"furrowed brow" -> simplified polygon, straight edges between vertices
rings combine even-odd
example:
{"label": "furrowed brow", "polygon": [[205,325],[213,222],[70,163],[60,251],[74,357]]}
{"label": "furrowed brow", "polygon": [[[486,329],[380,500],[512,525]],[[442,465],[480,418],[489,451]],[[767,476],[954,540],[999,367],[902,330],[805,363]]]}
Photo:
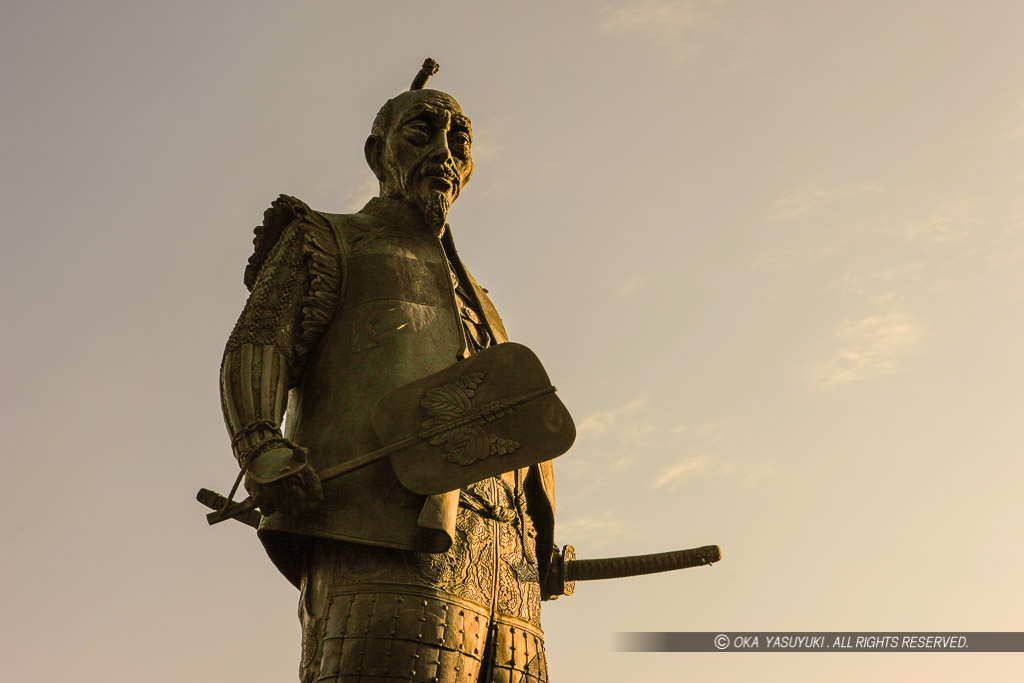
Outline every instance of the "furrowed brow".
{"label": "furrowed brow", "polygon": [[452,113],[451,120],[451,126],[454,130],[456,127],[464,131],[470,135],[472,139],[472,131],[470,119],[462,114]]}
{"label": "furrowed brow", "polygon": [[400,119],[399,125],[403,125],[408,122],[415,119],[426,115],[434,119],[444,121],[452,114],[449,110],[437,107],[424,103],[418,103],[410,108]]}

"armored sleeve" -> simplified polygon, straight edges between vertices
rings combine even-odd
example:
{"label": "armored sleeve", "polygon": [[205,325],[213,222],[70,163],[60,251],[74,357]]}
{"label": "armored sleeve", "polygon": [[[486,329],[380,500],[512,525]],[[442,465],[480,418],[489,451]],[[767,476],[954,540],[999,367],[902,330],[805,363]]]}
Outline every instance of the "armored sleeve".
{"label": "armored sleeve", "polygon": [[326,330],[335,310],[340,289],[340,257],[330,224],[298,199],[282,195],[265,213],[263,224],[255,229],[254,253],[246,270],[245,282],[250,291],[250,296],[229,338],[222,362],[220,380],[222,407],[234,454],[243,468],[262,447],[274,442],[283,442],[280,426],[286,408],[288,392],[302,374],[307,355]]}

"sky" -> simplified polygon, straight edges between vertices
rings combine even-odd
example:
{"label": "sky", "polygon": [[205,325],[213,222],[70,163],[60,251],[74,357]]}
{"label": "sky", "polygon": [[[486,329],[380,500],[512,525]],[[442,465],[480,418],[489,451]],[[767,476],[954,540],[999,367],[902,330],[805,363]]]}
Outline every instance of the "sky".
{"label": "sky", "polygon": [[448,216],[462,256],[500,311],[511,337],[537,352],[578,426],[577,444],[556,462],[558,540],[586,559],[719,544],[724,558],[714,567],[578,585],[575,595],[544,604],[543,618],[552,681],[906,681],[1017,680],[1022,654],[707,654],[618,652],[616,634],[625,631],[1024,631],[1024,463],[1024,361],[1024,60],[1020,40],[1024,6],[1016,2],[647,0],[484,3],[4,1],[0,5],[0,200],[5,248],[0,251],[4,426],[0,483],[0,678],[30,681],[296,681],[300,639],[294,589],[274,571],[250,529],[236,523],[207,527],[195,490],[228,488],[236,472],[220,411],[217,380],[223,346],[246,297],[242,279],[254,227],[278,193],[294,195],[323,212],[356,211],[377,190],[361,149],[379,105],[405,88],[427,55],[442,66],[430,85],[455,95],[473,122],[475,175]]}

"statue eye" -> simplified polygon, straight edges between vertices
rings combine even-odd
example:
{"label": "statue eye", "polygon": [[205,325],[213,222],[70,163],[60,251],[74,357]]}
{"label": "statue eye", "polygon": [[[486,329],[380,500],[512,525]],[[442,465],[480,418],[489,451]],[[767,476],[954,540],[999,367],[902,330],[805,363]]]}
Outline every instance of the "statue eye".
{"label": "statue eye", "polygon": [[450,136],[450,141],[449,143],[453,149],[457,149],[463,153],[467,152],[471,145],[471,140],[468,134],[462,132],[458,132]]}
{"label": "statue eye", "polygon": [[425,144],[429,139],[429,129],[426,123],[422,121],[412,121],[403,126],[403,132],[408,140],[416,144]]}

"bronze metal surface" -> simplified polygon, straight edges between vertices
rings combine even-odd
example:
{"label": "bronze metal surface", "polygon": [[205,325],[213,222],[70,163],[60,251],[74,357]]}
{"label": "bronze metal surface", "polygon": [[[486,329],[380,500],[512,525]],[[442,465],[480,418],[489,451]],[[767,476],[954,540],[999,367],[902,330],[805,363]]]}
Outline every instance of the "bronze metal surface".
{"label": "bronze metal surface", "polygon": [[539,359],[526,346],[506,342],[481,351],[469,358],[440,372],[397,389],[381,398],[374,409],[373,424],[383,443],[404,447],[390,454],[391,463],[401,484],[417,494],[431,494],[461,488],[471,483],[555,458],[568,450],[575,439],[575,427],[571,417],[557,396]]}
{"label": "bronze metal surface", "polygon": [[[479,352],[464,361],[390,392],[379,401],[373,410],[373,425],[385,447],[317,472],[322,483],[389,458],[401,484],[416,494],[430,495],[458,489],[481,480],[557,457],[568,450],[575,438],[575,426],[535,354],[522,344],[504,343]],[[206,515],[210,525],[253,511],[257,503],[249,499]],[[223,503],[227,499],[209,491]]]}

